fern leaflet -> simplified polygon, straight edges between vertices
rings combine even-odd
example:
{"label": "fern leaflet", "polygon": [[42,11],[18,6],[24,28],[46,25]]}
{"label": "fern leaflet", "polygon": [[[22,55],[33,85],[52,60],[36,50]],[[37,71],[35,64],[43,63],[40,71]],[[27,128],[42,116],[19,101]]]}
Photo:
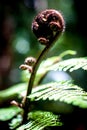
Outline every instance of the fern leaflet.
{"label": "fern leaflet", "polygon": [[85,58],[74,58],[66,60],[61,61],[47,68],[47,70],[57,70],[58,69],[59,71],[63,71],[61,70],[65,71],[69,70],[71,72],[78,69],[82,68],[83,70],[87,70],[87,57],[83,57]]}
{"label": "fern leaflet", "polygon": [[30,98],[35,101],[44,100],[54,101],[63,102],[65,103],[75,105],[73,106],[78,106],[82,108],[87,108],[87,92],[86,92],[81,88],[76,85],[73,84],[68,81],[63,81],[65,82],[60,82],[50,83],[43,85],[40,86],[33,89],[32,94],[27,97]]}
{"label": "fern leaflet", "polygon": [[[58,115],[54,115],[52,112],[48,112],[44,111],[45,112],[41,111],[33,111],[28,114],[29,119],[27,123],[23,125],[16,129],[17,130],[43,130],[45,127],[50,126],[61,126],[62,124],[59,119],[59,116]],[[14,119],[13,120],[10,124],[10,128],[12,129],[15,127],[13,126],[17,126],[14,124]],[[18,119],[15,119],[16,121],[15,122],[17,122]]]}

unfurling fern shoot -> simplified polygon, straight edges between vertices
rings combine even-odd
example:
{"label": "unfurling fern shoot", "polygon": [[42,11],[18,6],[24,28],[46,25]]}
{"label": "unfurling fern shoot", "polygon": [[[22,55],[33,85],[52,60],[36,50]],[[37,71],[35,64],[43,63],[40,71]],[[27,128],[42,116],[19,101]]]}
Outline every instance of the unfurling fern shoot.
{"label": "unfurling fern shoot", "polygon": [[55,39],[59,37],[59,36],[65,29],[65,23],[63,18],[60,12],[57,11],[52,9],[47,10],[43,11],[36,16],[32,24],[32,29],[35,35],[40,43],[46,45],[51,44]]}
{"label": "unfurling fern shoot", "polygon": [[65,22],[63,17],[59,11],[52,9],[47,9],[47,10],[40,12],[34,19],[32,23],[32,30],[35,35],[40,43],[44,45],[45,45],[45,47],[39,56],[36,62],[33,67],[30,79],[28,85],[28,87],[25,99],[23,104],[24,112],[23,119],[23,123],[26,122],[27,118],[28,108],[29,108],[28,103],[29,105],[29,99],[27,99],[27,94],[28,96],[31,92],[33,85],[36,73],[39,66],[43,58],[44,58],[48,51],[59,37],[65,29]]}

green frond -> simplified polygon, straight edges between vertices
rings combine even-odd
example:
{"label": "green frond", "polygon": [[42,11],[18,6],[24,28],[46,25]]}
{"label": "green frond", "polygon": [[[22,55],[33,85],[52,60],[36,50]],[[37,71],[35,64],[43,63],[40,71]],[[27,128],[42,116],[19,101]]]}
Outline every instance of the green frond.
{"label": "green frond", "polygon": [[59,103],[63,102],[67,104],[70,104],[74,106],[78,106],[82,108],[87,108],[87,92],[86,92],[81,88],[76,85],[73,84],[68,81],[63,81],[65,82],[58,82],[46,84],[40,86],[33,89],[32,94],[27,97],[32,99],[31,100],[35,101],[39,101],[41,100],[46,101],[44,100],[54,101],[61,102]]}
{"label": "green frond", "polygon": [[59,116],[52,114],[54,113],[43,111],[45,112],[41,111],[32,111],[34,112],[30,112],[28,116],[29,116],[29,122],[28,123],[23,125],[16,129],[17,130],[43,130],[45,127],[50,126],[61,126],[62,124],[59,119]]}
{"label": "green frond", "polygon": [[58,69],[59,71],[63,71],[61,70],[65,71],[69,70],[71,72],[78,69],[82,68],[83,70],[87,70],[87,57],[82,57],[84,58],[73,58],[66,60],[61,61],[55,64],[50,67],[47,68],[47,70],[57,70]]}

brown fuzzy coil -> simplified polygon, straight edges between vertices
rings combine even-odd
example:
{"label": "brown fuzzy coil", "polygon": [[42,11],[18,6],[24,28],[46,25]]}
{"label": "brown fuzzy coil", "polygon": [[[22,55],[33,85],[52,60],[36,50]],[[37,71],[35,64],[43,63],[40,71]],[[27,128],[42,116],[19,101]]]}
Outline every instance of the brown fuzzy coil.
{"label": "brown fuzzy coil", "polygon": [[65,27],[65,22],[63,17],[59,11],[52,9],[48,9],[46,10],[41,12],[37,15],[33,21],[32,26],[32,28],[33,32],[38,39],[38,40],[41,44],[48,45],[50,43],[64,31]]}

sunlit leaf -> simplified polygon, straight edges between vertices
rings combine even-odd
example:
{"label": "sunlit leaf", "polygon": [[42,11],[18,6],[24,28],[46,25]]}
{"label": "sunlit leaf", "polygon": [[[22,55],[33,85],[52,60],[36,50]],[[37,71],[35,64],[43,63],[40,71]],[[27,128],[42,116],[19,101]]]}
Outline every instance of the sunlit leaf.
{"label": "sunlit leaf", "polygon": [[87,70],[87,57],[83,57],[85,58],[73,58],[66,60],[60,61],[60,62],[55,64],[48,68],[46,69],[51,70],[58,70],[63,71],[61,70],[65,71],[69,70],[71,72],[78,69],[82,68],[83,70]]}
{"label": "sunlit leaf", "polygon": [[28,97],[34,100],[32,101],[37,101],[37,102],[41,100],[45,101],[46,100],[53,101],[57,101],[61,103],[62,102],[67,103],[65,104],[70,104],[74,106],[78,106],[82,108],[87,108],[87,92],[82,89],[82,88],[67,81],[63,81],[65,82],[58,82],[45,84],[37,87],[33,89],[32,94]]}

